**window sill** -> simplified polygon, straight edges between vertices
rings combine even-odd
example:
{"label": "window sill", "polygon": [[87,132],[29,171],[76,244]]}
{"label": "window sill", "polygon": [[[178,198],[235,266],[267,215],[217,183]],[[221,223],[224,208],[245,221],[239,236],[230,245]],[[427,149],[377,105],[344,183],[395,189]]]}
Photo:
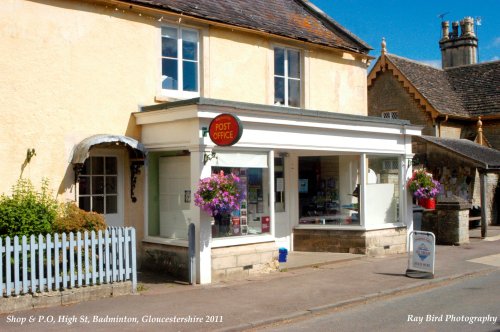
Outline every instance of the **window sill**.
{"label": "window sill", "polygon": [[387,223],[389,224],[377,225],[364,226],[358,225],[352,226],[344,225],[320,225],[316,224],[312,225],[298,225],[293,228],[295,229],[299,229],[322,230],[351,230],[356,231],[365,230],[369,231],[376,230],[396,228],[407,227],[402,223]]}
{"label": "window sill", "polygon": [[184,92],[172,91],[162,90],[155,95],[155,101],[158,102],[171,102],[189,99],[201,97],[199,92]]}
{"label": "window sill", "polygon": [[157,237],[148,236],[143,239],[142,242],[152,243],[157,244],[161,244],[175,246],[185,247],[189,247],[188,240]]}

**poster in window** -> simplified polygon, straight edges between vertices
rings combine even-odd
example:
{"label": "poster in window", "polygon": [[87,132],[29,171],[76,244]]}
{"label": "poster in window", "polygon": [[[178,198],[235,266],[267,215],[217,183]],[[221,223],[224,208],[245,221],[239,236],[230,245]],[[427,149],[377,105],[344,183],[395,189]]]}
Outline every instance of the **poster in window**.
{"label": "poster in window", "polygon": [[308,179],[299,179],[299,193],[308,193]]}
{"label": "poster in window", "polygon": [[284,190],[284,178],[276,178],[276,191],[279,192],[283,192]]}

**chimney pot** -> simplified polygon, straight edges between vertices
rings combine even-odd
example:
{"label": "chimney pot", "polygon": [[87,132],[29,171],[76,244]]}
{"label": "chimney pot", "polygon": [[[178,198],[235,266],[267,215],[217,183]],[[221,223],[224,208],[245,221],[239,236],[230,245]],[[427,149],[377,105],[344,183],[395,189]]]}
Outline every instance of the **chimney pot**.
{"label": "chimney pot", "polygon": [[447,21],[443,21],[442,24],[442,40],[448,40],[449,38],[449,22]]}
{"label": "chimney pot", "polygon": [[474,19],[471,17],[465,17],[464,19],[460,21],[461,31],[461,37],[471,37],[475,36],[474,29]]}

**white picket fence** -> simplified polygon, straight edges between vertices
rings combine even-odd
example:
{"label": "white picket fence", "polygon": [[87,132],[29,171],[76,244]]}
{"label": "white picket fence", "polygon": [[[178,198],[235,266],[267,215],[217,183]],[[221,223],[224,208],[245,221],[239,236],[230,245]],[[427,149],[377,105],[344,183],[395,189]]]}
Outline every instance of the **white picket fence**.
{"label": "white picket fence", "polygon": [[137,286],[135,228],[111,227],[105,231],[77,233],[32,236],[19,238],[15,236],[13,240],[8,237],[4,239],[0,238],[0,296],[7,297],[39,292],[56,291],[80,287],[121,282],[131,280],[133,292]]}

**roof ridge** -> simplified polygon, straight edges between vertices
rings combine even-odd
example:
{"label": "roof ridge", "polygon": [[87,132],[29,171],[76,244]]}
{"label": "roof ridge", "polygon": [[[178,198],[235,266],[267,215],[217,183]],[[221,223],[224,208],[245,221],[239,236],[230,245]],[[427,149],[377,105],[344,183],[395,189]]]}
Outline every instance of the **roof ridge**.
{"label": "roof ridge", "polygon": [[429,64],[412,59],[411,59],[394,54],[390,53],[386,53],[386,56],[390,56],[398,58],[412,63],[428,67],[435,70],[445,72],[443,71],[446,71],[441,68],[437,68]]}
{"label": "roof ridge", "polygon": [[455,69],[474,67],[484,66],[493,65],[500,63],[500,60],[493,60],[491,61],[486,61],[473,64],[466,64],[458,66],[450,67],[444,69],[444,71],[451,71]]}

